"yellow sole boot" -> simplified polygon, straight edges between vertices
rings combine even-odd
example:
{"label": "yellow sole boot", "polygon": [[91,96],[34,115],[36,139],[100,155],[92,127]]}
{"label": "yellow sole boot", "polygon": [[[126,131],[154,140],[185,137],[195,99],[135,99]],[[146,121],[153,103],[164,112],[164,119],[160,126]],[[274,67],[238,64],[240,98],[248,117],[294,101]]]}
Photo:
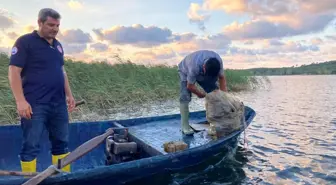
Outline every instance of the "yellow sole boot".
{"label": "yellow sole boot", "polygon": [[21,165],[22,172],[28,172],[32,173],[36,172],[36,157],[34,160],[30,161],[20,161]]}
{"label": "yellow sole boot", "polygon": [[[61,159],[67,156],[69,153],[65,153],[67,154],[56,155],[52,155],[52,164],[56,166],[57,166],[58,162],[58,159]],[[68,165],[62,168],[61,170],[66,172],[70,172],[71,171],[71,167],[69,163]]]}

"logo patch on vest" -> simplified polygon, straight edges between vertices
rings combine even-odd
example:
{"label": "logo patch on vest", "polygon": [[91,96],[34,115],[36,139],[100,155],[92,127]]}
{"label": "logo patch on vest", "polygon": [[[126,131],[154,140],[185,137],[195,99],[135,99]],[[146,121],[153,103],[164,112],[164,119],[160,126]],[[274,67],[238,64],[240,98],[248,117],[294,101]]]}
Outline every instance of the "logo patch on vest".
{"label": "logo patch on vest", "polygon": [[60,45],[58,45],[57,48],[61,54],[62,52],[63,54],[63,51]]}
{"label": "logo patch on vest", "polygon": [[15,46],[14,46],[11,51],[11,54],[14,55],[18,52],[18,48]]}

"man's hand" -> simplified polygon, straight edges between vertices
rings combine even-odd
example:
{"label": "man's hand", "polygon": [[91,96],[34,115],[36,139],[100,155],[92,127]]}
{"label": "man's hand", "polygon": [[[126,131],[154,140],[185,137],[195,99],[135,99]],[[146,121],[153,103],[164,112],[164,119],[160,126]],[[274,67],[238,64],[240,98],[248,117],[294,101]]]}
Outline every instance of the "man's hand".
{"label": "man's hand", "polygon": [[206,95],[203,93],[201,93],[197,95],[199,98],[204,98]]}
{"label": "man's hand", "polygon": [[75,100],[73,96],[71,95],[69,96],[67,96],[67,100],[68,108],[69,112],[72,112],[74,110],[75,106]]}
{"label": "man's hand", "polygon": [[26,100],[21,100],[23,101],[20,101],[16,103],[17,105],[17,110],[20,116],[20,117],[28,119],[31,119],[32,114],[33,114],[31,106]]}
{"label": "man's hand", "polygon": [[205,94],[203,92],[199,91],[195,85],[196,84],[193,84],[187,83],[187,89],[189,90],[200,98],[204,98],[205,96]]}

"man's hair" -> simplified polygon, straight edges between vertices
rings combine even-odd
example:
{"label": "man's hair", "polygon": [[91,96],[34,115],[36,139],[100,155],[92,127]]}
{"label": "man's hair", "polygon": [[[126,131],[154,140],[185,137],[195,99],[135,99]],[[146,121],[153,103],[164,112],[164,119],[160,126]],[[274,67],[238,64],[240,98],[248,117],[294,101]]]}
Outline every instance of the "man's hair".
{"label": "man's hair", "polygon": [[49,17],[51,17],[55,19],[60,19],[61,17],[61,16],[58,12],[53,9],[49,8],[44,8],[40,10],[38,16],[38,20],[39,20],[44,23],[47,19]]}
{"label": "man's hair", "polygon": [[205,75],[207,76],[216,77],[218,74],[220,70],[220,63],[218,59],[214,58],[210,58],[206,61],[205,66]]}

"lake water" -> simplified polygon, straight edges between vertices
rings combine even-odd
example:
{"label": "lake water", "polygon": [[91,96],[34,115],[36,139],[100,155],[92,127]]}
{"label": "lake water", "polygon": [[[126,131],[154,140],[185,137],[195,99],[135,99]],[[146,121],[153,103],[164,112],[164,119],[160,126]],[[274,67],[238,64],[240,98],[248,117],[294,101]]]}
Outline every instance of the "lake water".
{"label": "lake water", "polygon": [[[215,157],[211,161],[189,171],[172,174],[163,174],[143,181],[139,181],[134,184],[142,184],[150,182],[152,184],[181,184],[185,185],[204,184],[214,185],[225,184],[336,184],[336,76],[270,76],[271,85],[254,91],[236,94],[243,100],[245,104],[255,109],[257,115],[247,131],[248,146],[246,150],[242,142],[237,151],[231,155],[222,154]],[[174,102],[169,102],[165,104],[135,112],[131,117],[178,113],[178,104]],[[204,109],[203,100],[193,99],[191,111]],[[113,119],[118,119],[118,115],[113,115]],[[120,119],[124,115],[119,115]]]}

